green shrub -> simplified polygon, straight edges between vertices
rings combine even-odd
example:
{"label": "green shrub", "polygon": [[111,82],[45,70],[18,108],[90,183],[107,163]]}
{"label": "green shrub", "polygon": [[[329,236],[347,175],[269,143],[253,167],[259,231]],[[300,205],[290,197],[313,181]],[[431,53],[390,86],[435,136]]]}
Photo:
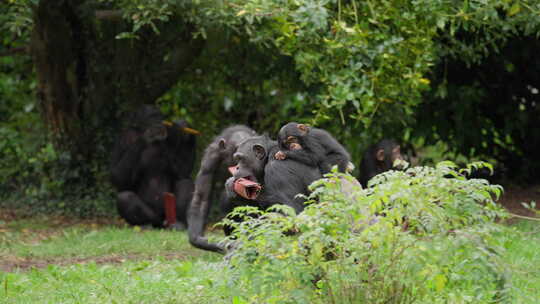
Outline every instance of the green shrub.
{"label": "green shrub", "polygon": [[[91,133],[93,137],[100,137],[99,144],[93,147],[92,159],[84,162],[79,155],[73,155],[53,144],[51,131],[42,119],[42,108],[35,95],[38,86],[33,71],[31,56],[1,56],[0,62],[0,207],[19,208],[31,214],[42,213],[60,213],[83,216],[98,216],[116,213],[112,209],[113,194],[108,179],[107,163],[109,146],[104,138],[111,133],[109,125],[102,122],[100,131]],[[22,18],[10,19],[8,15],[0,17],[4,23],[0,22],[4,34],[3,46],[17,47],[19,42],[10,41],[18,36],[10,32],[7,28],[21,26],[30,20],[22,15],[15,14]],[[15,4],[10,10],[25,9],[23,4]]]}
{"label": "green shrub", "polygon": [[[505,300],[508,289],[504,266],[499,259],[500,249],[493,245],[490,235],[499,228],[493,221],[505,216],[505,212],[493,202],[501,193],[503,188],[478,179],[465,179],[451,162],[441,162],[435,168],[423,167],[410,168],[404,171],[391,171],[378,176],[371,181],[372,188],[364,189],[349,184],[350,176],[334,173],[312,184],[311,204],[299,215],[295,215],[291,208],[277,205],[266,213],[250,207],[237,208],[233,214],[246,217],[243,223],[226,222],[236,227],[233,238],[229,240],[236,248],[229,258],[237,277],[233,279],[238,288],[246,291],[244,300],[253,303],[367,303],[488,303]],[[485,166],[485,163],[474,163],[473,167]]]}
{"label": "green shrub", "polygon": [[28,214],[57,213],[81,216],[99,216],[116,214],[112,209],[113,190],[108,181],[108,170],[104,167],[102,159],[96,158],[93,163],[82,165],[75,165],[68,152],[60,152],[49,142],[39,138],[29,145],[30,137],[13,128],[0,126],[0,136],[5,139],[0,142],[0,179],[7,181],[0,184],[0,207],[24,209]]}

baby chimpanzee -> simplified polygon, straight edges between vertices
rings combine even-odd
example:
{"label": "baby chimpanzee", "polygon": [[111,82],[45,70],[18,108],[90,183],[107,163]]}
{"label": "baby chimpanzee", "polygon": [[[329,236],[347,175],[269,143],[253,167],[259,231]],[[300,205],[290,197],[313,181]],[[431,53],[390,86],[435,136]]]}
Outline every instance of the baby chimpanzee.
{"label": "baby chimpanzee", "polygon": [[339,172],[347,172],[350,161],[350,155],[345,149],[331,134],[324,130],[316,128],[308,127],[307,125],[290,122],[281,128],[278,134],[278,142],[280,150],[274,155],[275,159],[282,160],[288,158],[295,160],[309,166],[318,166],[322,174],[330,172],[333,165],[337,165]]}

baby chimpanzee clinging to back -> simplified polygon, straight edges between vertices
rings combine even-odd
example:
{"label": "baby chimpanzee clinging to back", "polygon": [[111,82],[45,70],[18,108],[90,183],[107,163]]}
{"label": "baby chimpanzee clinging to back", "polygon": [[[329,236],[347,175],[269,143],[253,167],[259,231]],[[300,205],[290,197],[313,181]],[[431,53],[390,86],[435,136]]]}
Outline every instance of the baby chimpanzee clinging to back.
{"label": "baby chimpanzee clinging to back", "polygon": [[280,150],[274,155],[275,159],[282,160],[288,158],[298,161],[309,166],[318,166],[322,174],[330,172],[333,165],[337,165],[339,172],[346,172],[350,162],[350,158],[349,154],[345,149],[331,134],[324,130],[310,127],[306,125],[294,122],[290,122],[281,128],[278,134],[278,141]]}

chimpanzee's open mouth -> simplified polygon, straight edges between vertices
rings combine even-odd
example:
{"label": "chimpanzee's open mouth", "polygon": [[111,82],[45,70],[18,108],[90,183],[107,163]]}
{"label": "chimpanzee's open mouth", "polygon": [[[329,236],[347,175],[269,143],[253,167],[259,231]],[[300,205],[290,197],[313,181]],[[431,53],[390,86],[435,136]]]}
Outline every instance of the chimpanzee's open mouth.
{"label": "chimpanzee's open mouth", "polygon": [[254,181],[251,181],[252,177],[248,176],[249,177],[241,178],[237,179],[234,183],[234,191],[240,196],[250,200],[253,200],[257,198],[259,194],[262,189],[262,186],[258,183]]}
{"label": "chimpanzee's open mouth", "polygon": [[261,189],[261,186],[257,184],[253,184],[255,185],[246,185],[245,189],[246,195],[248,199],[256,199],[258,196]]}

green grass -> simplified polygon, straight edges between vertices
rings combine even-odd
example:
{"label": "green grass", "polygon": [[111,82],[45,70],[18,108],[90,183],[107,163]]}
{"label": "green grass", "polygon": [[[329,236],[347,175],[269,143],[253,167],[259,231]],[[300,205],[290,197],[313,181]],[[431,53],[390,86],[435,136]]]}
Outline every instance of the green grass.
{"label": "green grass", "polygon": [[40,217],[32,219],[25,219],[0,223],[0,269],[11,267],[10,272],[0,271],[0,303],[208,303],[223,300],[220,295],[207,293],[211,286],[215,291],[214,280],[217,275],[225,276],[225,269],[222,265],[222,256],[193,248],[188,242],[186,233],[163,230],[141,229],[137,227],[119,226],[107,226],[85,223],[71,226],[58,225],[53,218]]}
{"label": "green grass", "polygon": [[157,253],[180,252],[184,252],[187,257],[194,256],[198,256],[204,253],[191,247],[188,243],[186,234],[181,232],[177,233],[161,230],[136,230],[128,228],[117,228],[113,227],[100,230],[88,230],[77,228],[69,228],[60,235],[49,238],[37,244],[31,245],[20,243],[16,243],[8,246],[6,250],[1,250],[10,254],[25,257],[45,258],[62,257],[86,257],[106,255],[122,255],[135,254],[148,255]]}
{"label": "green grass", "polygon": [[116,255],[137,255],[148,256],[173,253],[178,256],[192,259],[201,257],[206,258],[219,258],[219,255],[195,249],[188,242],[187,233],[154,229],[143,229],[139,227],[99,225],[86,223],[73,225],[69,227],[52,225],[47,217],[18,220],[3,225],[6,231],[2,233],[0,228],[0,256],[12,256],[36,259],[83,258]]}
{"label": "green grass", "polygon": [[153,261],[127,262],[119,265],[97,265],[93,263],[82,265],[74,265],[66,267],[50,266],[44,269],[31,271],[26,273],[13,273],[0,275],[3,287],[0,293],[0,301],[7,303],[231,303],[231,293],[227,290],[226,279],[216,280],[216,278],[224,278],[226,274],[221,263],[201,260],[197,262],[187,261],[157,259]]}
{"label": "green grass", "polygon": [[[12,233],[12,237],[1,244],[0,256],[27,261],[40,261],[48,263],[35,264],[37,268],[23,268],[9,272],[0,272],[0,303],[213,303],[252,303],[244,299],[250,297],[235,287],[233,270],[227,268],[220,255],[209,253],[192,248],[187,241],[186,233],[161,230],[142,230],[125,227],[78,225],[51,231],[50,226],[26,220],[23,222],[11,222],[0,226],[0,234]],[[540,303],[540,224],[536,222],[521,222],[506,228],[494,237],[500,245],[506,249],[503,258],[509,266],[511,273],[512,297],[510,303]],[[35,238],[36,234],[48,232],[43,238]],[[109,261],[103,257],[120,257]]]}
{"label": "green grass", "polygon": [[38,217],[36,218],[27,218],[9,222],[5,224],[6,228],[15,231],[19,232],[23,230],[45,230],[51,228],[51,223],[48,222],[49,217]]}
{"label": "green grass", "polygon": [[508,263],[510,271],[512,275],[511,279],[512,283],[512,303],[540,303],[540,223],[531,221],[522,221],[505,229],[505,233],[496,236],[506,250],[504,257],[505,262]]}

